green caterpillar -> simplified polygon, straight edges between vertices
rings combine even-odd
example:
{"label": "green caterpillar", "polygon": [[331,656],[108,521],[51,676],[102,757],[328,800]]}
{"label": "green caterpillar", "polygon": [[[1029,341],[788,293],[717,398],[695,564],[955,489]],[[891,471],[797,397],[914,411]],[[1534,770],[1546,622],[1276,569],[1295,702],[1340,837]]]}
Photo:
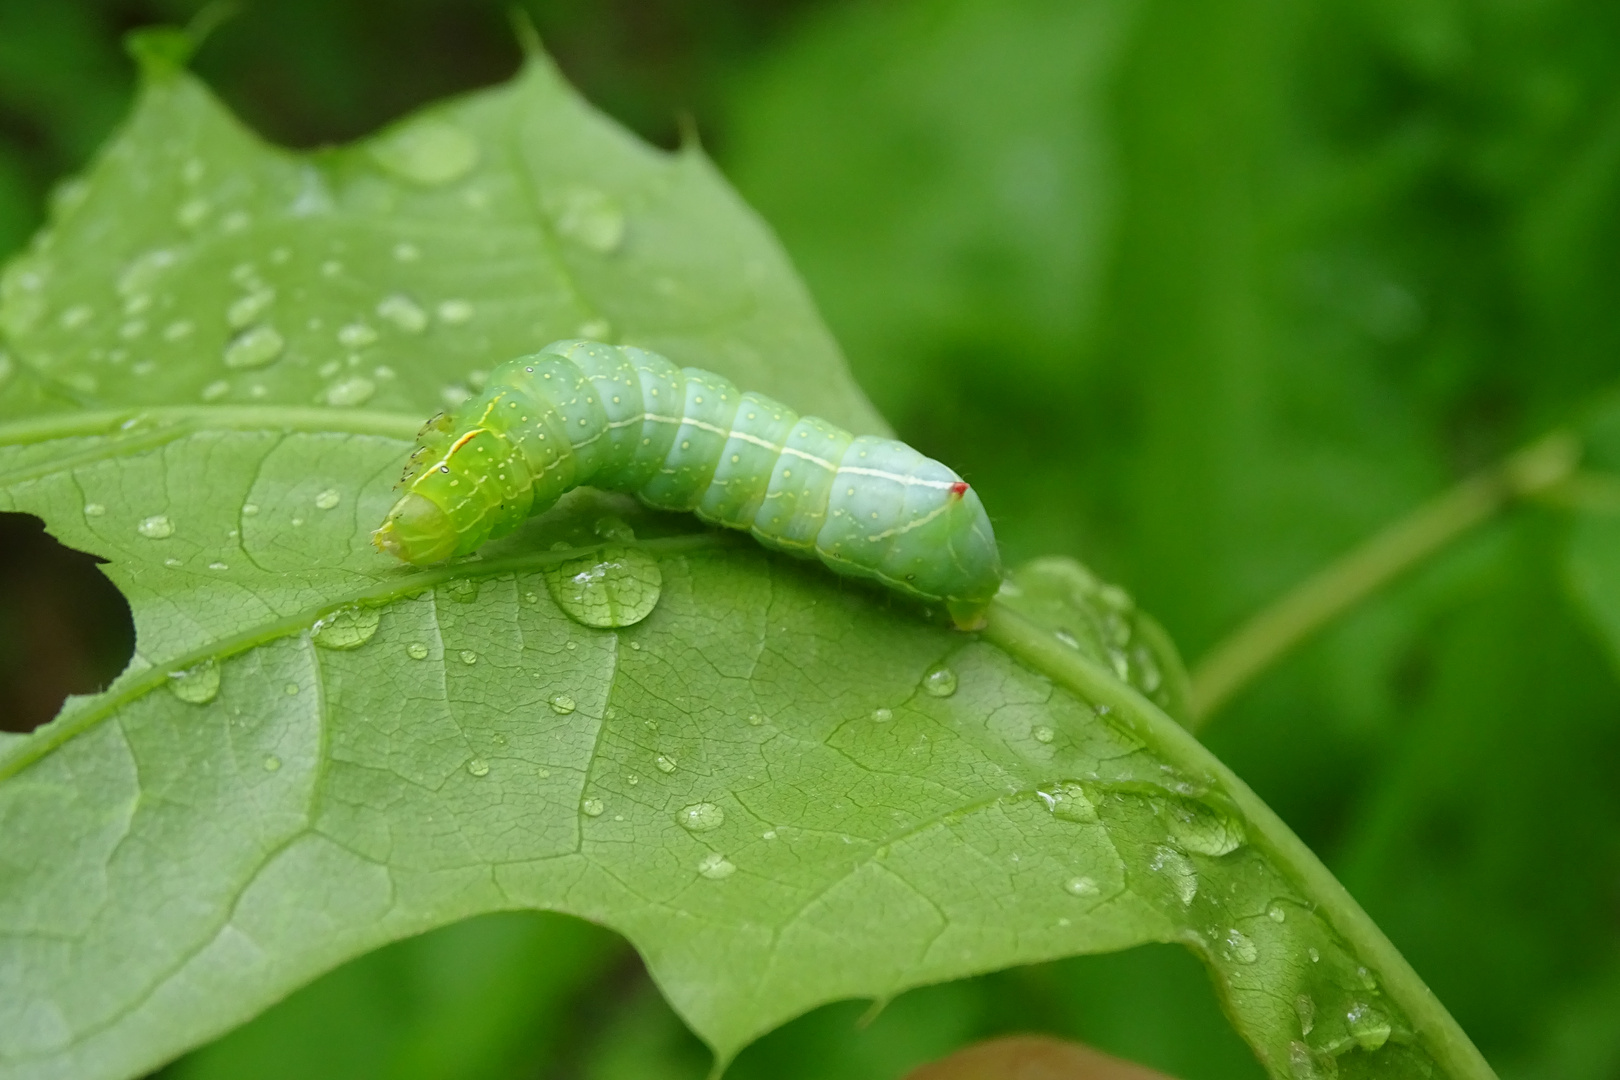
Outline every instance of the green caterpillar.
{"label": "green caterpillar", "polygon": [[440,414],[424,427],[402,481],[405,492],[372,537],[377,548],[412,564],[435,563],[473,551],[553,505],[566,491],[583,484],[632,493],[651,508],[692,511],[708,523],[749,531],[765,546],[820,561],[839,574],[873,580],[921,600],[943,603],[959,628],[978,629],[1002,580],[999,556],[989,520],[975,492],[950,469],[895,440],[853,434],[755,393],[740,393],[728,379],[696,368],[678,368],[664,357],[635,347],[565,340],[495,367],[483,392],[451,416]]}

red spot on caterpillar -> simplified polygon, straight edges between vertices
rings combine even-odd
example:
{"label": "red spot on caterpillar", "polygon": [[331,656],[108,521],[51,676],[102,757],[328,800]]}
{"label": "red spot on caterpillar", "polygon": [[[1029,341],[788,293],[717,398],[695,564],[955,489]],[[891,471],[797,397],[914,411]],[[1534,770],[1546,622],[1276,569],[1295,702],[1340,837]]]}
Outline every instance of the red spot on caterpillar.
{"label": "red spot on caterpillar", "polygon": [[960,481],[953,483],[950,487],[950,496],[954,499],[959,499],[967,492],[969,485],[965,482]]}

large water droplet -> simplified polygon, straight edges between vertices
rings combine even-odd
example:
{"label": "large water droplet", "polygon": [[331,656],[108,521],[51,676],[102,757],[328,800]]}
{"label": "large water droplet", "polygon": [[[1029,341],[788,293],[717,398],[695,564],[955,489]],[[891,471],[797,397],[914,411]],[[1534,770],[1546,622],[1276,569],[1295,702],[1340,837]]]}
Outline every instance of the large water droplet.
{"label": "large water droplet", "polygon": [[417,660],[421,660],[426,659],[429,654],[429,649],[426,644],[419,642],[412,642],[406,646],[407,655],[411,658]]}
{"label": "large water droplet", "polygon": [[929,695],[940,698],[951,696],[956,692],[958,684],[957,676],[949,667],[941,666],[930,671],[922,678],[922,689]]}
{"label": "large water droplet", "polygon": [[589,817],[598,817],[603,813],[605,808],[602,800],[598,798],[587,798],[582,801],[581,806],[582,812]]}
{"label": "large water droplet", "polygon": [[1097,884],[1092,878],[1084,876],[1074,876],[1064,882],[1064,889],[1072,895],[1080,897],[1091,897],[1099,894],[1100,890]]}
{"label": "large water droplet", "polygon": [[661,754],[655,758],[655,767],[661,772],[667,774],[675,772],[677,768],[677,764],[671,757]]}
{"label": "large water droplet", "polygon": [[285,346],[284,338],[270,325],[258,325],[242,331],[227,343],[223,356],[225,366],[235,369],[250,369],[267,365],[280,356]]}
{"label": "large water droplet", "polygon": [[363,404],[372,397],[376,389],[375,382],[362,376],[355,376],[332,384],[323,392],[322,399],[326,404],[336,407],[353,407]]}
{"label": "large water droplet", "polygon": [[1095,823],[1100,820],[1094,804],[1082,785],[1074,781],[1052,786],[1052,790],[1037,790],[1036,794],[1054,816],[1060,819],[1085,824]]}
{"label": "large water droplet", "polygon": [[1373,1051],[1383,1047],[1393,1031],[1389,1020],[1379,1010],[1368,1004],[1357,1002],[1346,1012],[1346,1022],[1349,1033],[1362,1050]]}
{"label": "large water droplet", "polygon": [[564,694],[558,694],[551,697],[550,706],[554,712],[560,715],[567,715],[573,713],[576,709],[576,702],[571,696]]}
{"label": "large water droplet", "polygon": [[315,508],[319,510],[330,510],[343,500],[343,495],[335,488],[328,488],[315,497]]}
{"label": "large water droplet", "polygon": [[599,253],[610,253],[619,246],[625,234],[625,215],[617,201],[611,196],[597,189],[588,187],[574,187],[564,191],[553,200],[553,218],[559,234]]}
{"label": "large water droplet", "polygon": [[1164,817],[1172,841],[1183,850],[1211,856],[1225,855],[1246,843],[1246,831],[1242,822],[1231,814],[1194,799],[1171,797],[1163,801]]}
{"label": "large water droplet", "polygon": [[1230,928],[1226,933],[1224,939],[1227,955],[1238,962],[1244,964],[1253,964],[1258,958],[1258,949],[1253,940],[1236,928]]}
{"label": "large water droplet", "polygon": [[1183,905],[1190,905],[1198,890],[1198,881],[1196,872],[1190,861],[1182,853],[1171,848],[1160,846],[1155,849],[1149,864],[1150,869],[1164,877]]}
{"label": "large water droplet", "polygon": [[567,615],[583,625],[601,628],[630,626],[647,617],[657,605],[661,593],[662,575],[658,562],[641,549],[610,544],[595,553],[545,568],[543,574],[552,597]]}
{"label": "large water droplet", "polygon": [[377,304],[376,312],[379,317],[408,333],[421,333],[428,326],[428,315],[421,307],[408,297],[402,294],[392,294]]}
{"label": "large water droplet", "polygon": [[141,536],[154,539],[163,539],[173,535],[175,528],[171,520],[166,515],[158,514],[143,519],[137,524],[136,529]]}
{"label": "large water droplet", "polygon": [[725,815],[723,808],[711,802],[703,802],[685,806],[676,816],[679,824],[690,831],[697,832],[708,831],[719,827],[724,823]]}
{"label": "large water droplet", "polygon": [[1314,1028],[1315,1020],[1315,1003],[1309,994],[1302,993],[1297,996],[1294,1003],[1295,1012],[1300,1022],[1302,1035],[1309,1035]]}
{"label": "large water droplet", "polygon": [[711,852],[703,857],[700,861],[697,868],[700,875],[711,880],[722,880],[729,877],[735,872],[736,868],[724,855],[718,852]]}
{"label": "large water droplet", "polygon": [[180,671],[169,671],[169,692],[182,701],[192,705],[206,705],[219,695],[219,665],[210,659]]}
{"label": "large water droplet", "polygon": [[380,624],[380,608],[352,605],[340,609],[316,621],[312,629],[312,638],[317,646],[337,650],[350,650],[358,648],[370,640]]}
{"label": "large water droplet", "polygon": [[479,159],[479,145],[472,135],[442,119],[429,118],[408,123],[395,128],[373,141],[368,148],[371,155],[383,168],[403,178],[428,186],[442,185],[460,179],[473,169]]}

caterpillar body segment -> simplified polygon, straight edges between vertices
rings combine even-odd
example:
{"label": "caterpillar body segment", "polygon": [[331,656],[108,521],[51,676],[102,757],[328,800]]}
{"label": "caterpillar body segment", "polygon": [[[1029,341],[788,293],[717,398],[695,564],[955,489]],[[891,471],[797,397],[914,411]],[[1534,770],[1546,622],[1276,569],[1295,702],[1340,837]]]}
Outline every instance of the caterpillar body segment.
{"label": "caterpillar body segment", "polygon": [[691,511],[710,524],[749,531],[765,546],[820,561],[838,574],[875,581],[921,600],[943,603],[959,627],[979,628],[1002,577],[993,531],[977,494],[950,469],[895,440],[852,434],[826,421],[800,415],[762,394],[740,392],[727,378],[699,369],[678,367],[663,357],[634,347],[566,340],[495,367],[481,394],[424,427],[402,481],[403,493],[372,538],[378,549],[413,564],[435,563],[470,552],[549,508],[571,488],[584,484],[630,493],[656,509]]}

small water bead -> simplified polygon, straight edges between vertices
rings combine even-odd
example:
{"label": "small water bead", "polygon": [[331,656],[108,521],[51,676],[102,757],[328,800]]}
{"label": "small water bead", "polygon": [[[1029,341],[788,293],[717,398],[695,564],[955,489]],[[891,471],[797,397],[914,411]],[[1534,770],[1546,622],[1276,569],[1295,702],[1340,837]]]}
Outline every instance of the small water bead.
{"label": "small water bead", "polygon": [[625,778],[626,783],[630,786],[637,786],[640,781],[639,775],[632,773],[626,775]]}
{"label": "small water bead", "polygon": [[593,523],[592,530],[596,537],[603,540],[624,543],[631,543],[636,539],[632,527],[619,516],[610,514],[600,517]]}
{"label": "small water bead", "polygon": [[922,680],[922,689],[931,696],[943,698],[951,696],[956,692],[958,684],[957,676],[950,668],[942,666],[929,671]]}
{"label": "small water bead", "polygon": [[1351,1036],[1362,1050],[1373,1051],[1380,1049],[1388,1040],[1392,1032],[1392,1024],[1379,1010],[1368,1004],[1358,1002],[1348,1010],[1345,1017],[1348,1030]]}
{"label": "small water bead", "polygon": [[380,301],[376,308],[377,316],[406,332],[416,334],[425,330],[429,321],[427,313],[409,297],[402,294],[393,294]]}
{"label": "small water bead", "polygon": [[471,320],[474,314],[474,307],[469,301],[458,299],[451,299],[440,302],[436,310],[439,319],[448,325],[458,325],[463,324]]}
{"label": "small water bead", "polygon": [[1316,1053],[1305,1043],[1298,1040],[1289,1043],[1289,1071],[1294,1080],[1322,1080],[1322,1074],[1316,1063]]}
{"label": "small water bead", "polygon": [[479,593],[479,582],[472,578],[456,578],[445,584],[445,590],[453,602],[464,604],[469,604],[475,601]]}
{"label": "small water bead", "polygon": [[225,380],[215,380],[204,386],[200,393],[201,399],[205,402],[211,402],[219,400],[228,394],[230,389],[230,383]]}
{"label": "small water bead", "polygon": [[1033,728],[1032,733],[1032,737],[1038,742],[1044,744],[1049,744],[1053,742],[1055,738],[1055,731],[1049,726],[1040,725]]}
{"label": "small water bead", "polygon": [[175,530],[173,523],[166,515],[159,514],[144,518],[136,525],[136,530],[141,536],[152,539],[163,539],[172,536]]}
{"label": "small water bead", "polygon": [[665,755],[661,754],[655,758],[655,767],[661,772],[667,774],[673,773],[677,768],[676,762],[671,758]]}
{"label": "small water bead", "polygon": [[191,335],[196,327],[191,321],[182,319],[170,323],[164,330],[162,335],[165,340],[171,342],[177,342]]}
{"label": "small water bead", "polygon": [[713,830],[723,825],[725,818],[724,810],[716,804],[707,801],[686,806],[681,809],[676,816],[678,824],[690,831],[699,832]]}
{"label": "small water bead", "polygon": [[276,755],[267,755],[263,761],[263,769],[267,772],[276,772],[281,768],[282,764],[281,760]]}
{"label": "small water bead", "polygon": [[59,323],[62,328],[68,330],[76,329],[86,324],[93,318],[94,312],[88,305],[79,304],[71,307],[64,311],[59,318]]}
{"label": "small water bead", "polygon": [[314,500],[316,507],[322,510],[329,510],[335,508],[341,500],[341,494],[337,489],[329,488],[318,493]]}
{"label": "small water bead", "polygon": [[1286,921],[1287,915],[1285,908],[1280,903],[1271,903],[1267,909],[1267,915],[1273,922],[1282,923]]}
{"label": "small water bead", "polygon": [[208,569],[216,571],[228,571],[230,566],[222,561],[215,561],[208,564]]}
{"label": "small water bead", "polygon": [[630,648],[635,651],[639,651],[643,648],[639,641],[632,641],[630,644]]}
{"label": "small water bead", "polygon": [[748,716],[747,721],[750,726],[761,726],[765,724],[766,718],[763,714],[757,713],[752,713]]}
{"label": "small water bead", "polygon": [[414,121],[394,128],[371,142],[367,148],[374,160],[386,170],[400,177],[425,186],[441,186],[462,178],[474,168],[480,156],[480,146],[471,134],[444,120],[429,118]]}
{"label": "small water bead", "polygon": [[411,263],[419,260],[421,253],[417,246],[408,242],[400,242],[393,247],[392,253],[395,260],[404,263]]}
{"label": "small water bead", "polygon": [[1258,949],[1253,940],[1236,928],[1230,928],[1226,933],[1224,938],[1227,954],[1233,959],[1242,964],[1253,964],[1258,958]]}
{"label": "small water bead", "polygon": [[598,817],[603,813],[605,808],[602,800],[598,798],[587,798],[582,801],[581,806],[582,812],[589,817]]}
{"label": "small water bead", "polygon": [[218,665],[212,658],[185,669],[169,673],[168,687],[175,697],[189,704],[202,705],[213,701],[220,689],[221,675]]}
{"label": "small water bead", "polygon": [[275,290],[267,288],[247,294],[231,303],[226,312],[226,323],[234,330],[240,330],[255,322],[273,304],[276,297]]}
{"label": "small water bead", "polygon": [[476,652],[472,650],[460,650],[459,655],[463,663],[470,666],[476,664],[478,657]]}
{"label": "small water bead", "polygon": [[547,779],[552,775],[550,769],[543,767],[539,767],[536,771],[537,776],[542,779]]}
{"label": "small water bead", "polygon": [[183,565],[181,559],[170,557],[164,560],[164,565],[170,567],[178,567]]}
{"label": "small water bead", "polygon": [[364,322],[354,322],[341,327],[336,335],[339,343],[348,348],[362,348],[378,341],[378,334],[376,330]]}
{"label": "small water bead", "polygon": [[1164,877],[1183,905],[1190,905],[1198,890],[1198,881],[1196,871],[1186,856],[1172,848],[1161,846],[1155,849],[1149,864],[1150,869]]}
{"label": "small water bead", "polygon": [[1100,820],[1095,805],[1082,785],[1074,781],[1053,786],[1051,790],[1037,790],[1036,794],[1054,816],[1062,820],[1083,824],[1093,824]]}
{"label": "small water bead", "polygon": [[482,777],[487,775],[490,771],[490,766],[488,762],[479,758],[471,758],[466,764],[466,768],[469,773],[476,777]]}
{"label": "small water bead", "polygon": [[565,649],[568,651],[576,651],[578,647],[578,643],[572,640],[570,640],[565,643]]}
{"label": "small water bead", "polygon": [[1376,991],[1378,986],[1377,981],[1370,970],[1366,966],[1361,966],[1357,968],[1356,974],[1364,989],[1371,991]]}
{"label": "small water bead", "polygon": [[1310,960],[1314,963],[1320,962],[1320,954],[1316,948],[1312,947],[1306,950]]}
{"label": "small water bead", "polygon": [[655,609],[661,595],[662,573],[657,560],[639,548],[610,544],[594,553],[546,567],[541,571],[549,591],[560,608],[577,623],[596,628],[626,627],[641,621]]}
{"label": "small water bead", "polygon": [[609,254],[620,246],[626,231],[625,215],[617,200],[598,189],[580,186],[567,189],[553,200],[553,219],[559,234],[599,253]]}
{"label": "small water bead", "polygon": [[1072,895],[1079,897],[1088,897],[1098,895],[1101,890],[1092,878],[1084,876],[1074,876],[1064,882],[1064,890]]}
{"label": "small water bead", "polygon": [[296,696],[300,691],[299,685],[295,682],[290,682],[284,685],[284,693],[288,696]]}
{"label": "small water bead", "polygon": [[85,504],[83,508],[83,513],[88,517],[96,517],[103,516],[106,512],[106,507],[99,503],[91,502]]}
{"label": "small water bead", "polygon": [[606,319],[597,318],[583,322],[575,329],[579,337],[600,341],[607,341],[611,339],[613,334],[612,324]]}
{"label": "small water bead", "polygon": [[270,364],[281,355],[285,347],[285,342],[281,335],[274,327],[267,325],[258,325],[241,331],[227,343],[223,355],[223,361],[226,367],[234,369],[254,369]]}
{"label": "small water bead", "polygon": [[356,605],[350,605],[329,614],[316,621],[312,628],[312,638],[316,645],[329,649],[346,651],[361,647],[373,637],[380,623],[381,612],[379,608]]}
{"label": "small water bead", "polygon": [[430,650],[426,644],[419,642],[412,642],[406,646],[407,655],[414,660],[423,660],[427,658]]}
{"label": "small water bead", "polygon": [[871,714],[871,718],[874,722],[885,723],[893,719],[893,711],[886,707],[880,707],[873,710]]}
{"label": "small water bead", "polygon": [[374,395],[376,388],[374,381],[362,376],[355,376],[334,383],[325,389],[321,398],[326,404],[336,407],[354,407],[365,403]]}
{"label": "small water bead", "polygon": [[718,852],[711,852],[703,857],[699,862],[697,868],[700,875],[711,880],[722,880],[729,877],[735,872],[736,868],[724,855]]}
{"label": "small water bead", "polygon": [[259,508],[257,504],[249,503],[245,503],[242,508],[241,512],[243,516],[256,516],[259,512]]}
{"label": "small water bead", "polygon": [[213,206],[205,199],[192,199],[183,204],[176,214],[176,220],[183,228],[194,229],[201,225],[212,212]]}
{"label": "small water bead", "polygon": [[551,697],[549,704],[553,711],[560,715],[567,715],[573,713],[576,709],[576,702],[572,697],[565,694],[558,694]]}

